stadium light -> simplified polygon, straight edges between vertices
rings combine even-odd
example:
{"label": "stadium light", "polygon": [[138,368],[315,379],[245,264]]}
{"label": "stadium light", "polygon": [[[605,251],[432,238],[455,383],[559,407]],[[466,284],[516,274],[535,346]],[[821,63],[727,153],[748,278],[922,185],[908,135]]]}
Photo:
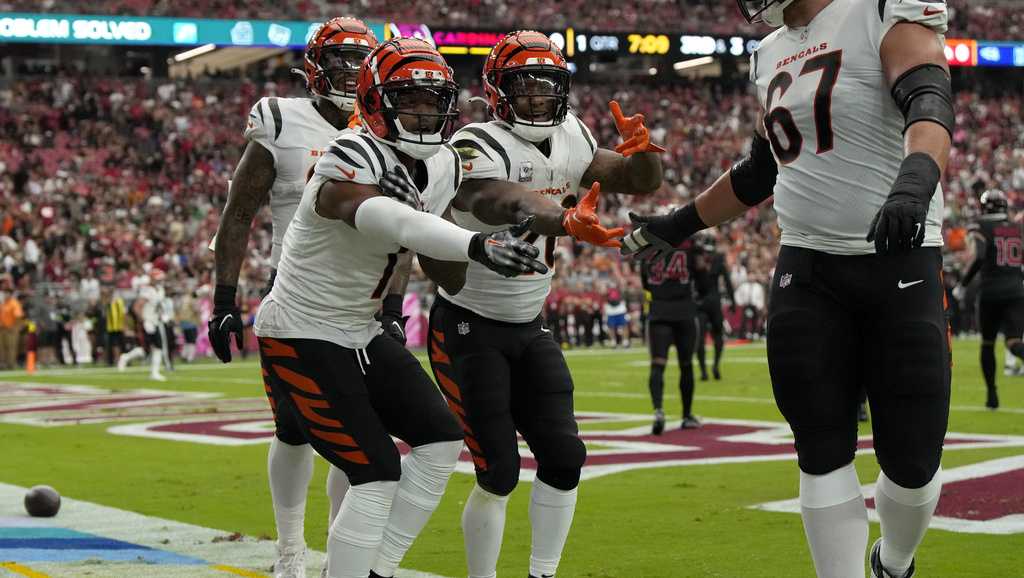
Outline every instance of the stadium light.
{"label": "stadium light", "polygon": [[180,53],[174,56],[173,58],[175,62],[180,63],[195,57],[197,57],[215,50],[218,47],[214,44],[210,43]]}
{"label": "stadium light", "polygon": [[673,70],[680,71],[711,64],[715,61],[714,57],[708,56],[697,58],[684,61],[680,61],[673,64]]}

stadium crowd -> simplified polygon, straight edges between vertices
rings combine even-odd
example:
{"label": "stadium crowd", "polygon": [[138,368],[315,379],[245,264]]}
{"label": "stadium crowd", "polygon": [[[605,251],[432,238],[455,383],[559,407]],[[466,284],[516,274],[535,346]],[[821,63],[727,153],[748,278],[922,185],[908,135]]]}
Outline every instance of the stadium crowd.
{"label": "stadium crowd", "polygon": [[[364,18],[448,27],[474,26],[484,21],[497,28],[529,28],[554,29],[569,26],[592,31],[693,32],[758,36],[766,32],[766,28],[748,25],[737,13],[734,2],[719,0],[648,0],[644,2],[621,2],[614,0],[564,0],[560,2],[516,2],[509,0],[393,0],[385,2],[373,0],[300,0],[284,3],[267,0],[202,0],[186,3],[163,0],[0,0],[0,11],[163,16],[206,17],[215,13],[218,18],[291,19],[319,20],[337,14],[357,14]],[[1024,15],[1014,3],[1006,1],[949,0],[952,29],[961,37],[996,40],[1019,38],[1024,30]]]}
{"label": "stadium crowd", "polygon": [[[201,78],[189,80],[89,77],[71,74],[26,75],[0,89],[0,368],[14,364],[8,352],[12,334],[21,336],[14,348],[38,345],[41,360],[90,360],[89,351],[106,341],[110,304],[119,295],[130,304],[140,280],[157,269],[166,273],[164,284],[176,301],[177,324],[201,324],[208,314],[213,260],[208,248],[226,197],[227,183],[244,145],[241,126],[252,103],[263,95],[287,96],[302,93],[295,80],[277,70],[258,80]],[[756,101],[746,90],[711,81],[668,84],[576,84],[572,107],[604,146],[612,149],[619,138],[606,104],[614,97],[627,111],[646,112],[655,142],[665,143],[665,186],[646,198],[607,195],[601,206],[606,221],[627,225],[628,213],[667,210],[700,192],[742,155],[755,120]],[[1007,191],[1014,206],[1024,205],[1024,134],[1016,128],[1023,112],[1021,94],[984,95],[981,90],[963,90],[957,95],[958,127],[945,184],[948,258],[952,270],[960,268],[966,224],[977,214],[979,193],[992,187]],[[588,345],[608,339],[602,320],[605,305],[622,299],[628,304],[633,337],[643,336],[643,295],[636,267],[613,252],[560,240],[557,279],[545,313],[567,346]],[[770,201],[713,233],[729,264],[738,307],[755,313],[743,326],[734,306],[726,310],[735,337],[756,337],[761,331],[759,319],[777,250],[778,231]],[[0,0],[0,10],[36,10],[164,15],[216,13],[225,17],[314,17],[320,3],[290,3],[288,13],[266,1],[209,0],[186,5],[158,0],[92,0],[88,2]],[[532,25],[529,18],[540,15],[552,23],[556,4],[546,3],[527,16],[502,1],[444,1],[455,14],[438,16],[436,1],[369,3],[358,8],[331,4],[330,9],[414,19],[420,14],[454,24],[482,9],[492,10],[489,21]],[[250,257],[239,281],[244,310],[253,315],[269,272],[270,220],[266,211],[253,228]],[[1020,15],[1001,6],[952,1],[959,35],[973,35],[997,18],[1004,33],[1019,30]],[[661,21],[712,18],[731,2],[663,1],[644,13]],[[461,97],[462,122],[483,120],[483,107],[468,100],[482,91],[474,79],[466,82]],[[434,288],[415,270],[410,291],[426,298]],[[589,2],[571,10],[558,3],[558,13],[584,15],[603,2]],[[424,324],[414,322],[410,337],[415,344]],[[718,14],[734,31],[742,20]],[[204,331],[199,331],[199,354],[206,350]],[[621,15],[604,21],[631,22],[629,15]],[[604,6],[604,10],[629,10],[626,6]]]}
{"label": "stadium crowd", "polygon": [[[93,342],[102,343],[103,302],[107,287],[131,298],[134,279],[156,268],[167,273],[165,284],[179,300],[189,295],[206,312],[213,258],[208,249],[232,172],[244,144],[239,126],[252,102],[263,94],[285,94],[295,89],[291,84],[201,80],[181,82],[107,78],[87,79],[60,76],[19,81],[0,89],[0,246],[3,254],[2,291],[19,295],[27,317],[38,326],[40,348],[72,339],[75,327],[93,319]],[[577,87],[574,108],[605,146],[615,146],[617,136],[606,102],[616,97],[628,111],[648,111],[656,142],[668,143],[664,188],[650,198],[607,196],[601,209],[611,223],[627,224],[629,211],[666,210],[693,197],[743,153],[757,108],[752,96],[709,83],[617,88],[601,84]],[[964,224],[977,212],[977,194],[991,187],[1003,188],[1017,204],[1024,189],[1024,136],[1014,127],[1023,110],[1020,95],[987,100],[969,91],[958,95],[959,126],[946,187],[950,243],[955,250]],[[601,313],[609,297],[625,299],[633,315],[633,335],[640,336],[642,296],[636,268],[613,252],[560,241],[559,279],[548,303],[549,317],[559,317],[566,344],[587,345],[603,339]],[[719,248],[726,254],[737,289],[747,283],[767,284],[777,247],[777,228],[769,202],[716,232]],[[253,311],[268,274],[269,219],[264,217],[254,229],[251,255],[241,281],[248,311]],[[464,122],[480,118],[483,110],[466,99],[479,91],[474,87],[463,92]],[[411,286],[419,295],[429,295],[432,288],[418,275]]]}

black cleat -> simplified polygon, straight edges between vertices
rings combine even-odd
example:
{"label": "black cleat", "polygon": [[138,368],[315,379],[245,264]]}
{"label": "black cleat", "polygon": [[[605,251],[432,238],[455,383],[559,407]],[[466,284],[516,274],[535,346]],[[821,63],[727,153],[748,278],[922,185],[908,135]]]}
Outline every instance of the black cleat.
{"label": "black cleat", "polygon": [[987,394],[986,407],[992,410],[995,410],[999,408],[999,400],[998,395],[996,389],[993,388],[988,390]]}
{"label": "black cleat", "polygon": [[380,575],[371,570],[368,578],[388,578],[386,577],[380,576]]}
{"label": "black cleat", "polygon": [[860,403],[858,410],[858,422],[869,422],[869,417],[866,403]]}
{"label": "black cleat", "polygon": [[662,435],[664,431],[665,427],[665,418],[664,414],[662,410],[656,410],[654,416],[654,421],[652,427],[652,435]]}
{"label": "black cleat", "polygon": [[708,379],[708,374],[705,368],[701,368],[700,375],[700,380],[703,381],[707,381]]}
{"label": "black cleat", "polygon": [[712,373],[714,378],[716,381],[720,381],[722,379],[720,371],[718,366],[714,366],[712,369]]}
{"label": "black cleat", "polygon": [[872,546],[870,556],[869,562],[871,573],[871,578],[912,578],[915,572],[915,563],[912,559],[909,567],[906,572],[898,576],[892,574],[883,568],[880,557],[880,551],[882,539],[878,538]]}
{"label": "black cleat", "polygon": [[681,424],[680,429],[698,429],[702,427],[702,424],[699,419],[695,416],[691,414],[684,417]]}

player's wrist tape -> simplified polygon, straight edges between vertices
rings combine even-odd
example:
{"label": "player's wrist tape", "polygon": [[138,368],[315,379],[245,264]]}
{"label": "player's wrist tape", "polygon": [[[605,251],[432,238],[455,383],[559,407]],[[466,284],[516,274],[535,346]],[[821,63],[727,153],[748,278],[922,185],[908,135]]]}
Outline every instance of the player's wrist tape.
{"label": "player's wrist tape", "polygon": [[778,175],[778,166],[772,153],[769,141],[755,132],[753,137],[749,156],[733,166],[730,171],[730,177],[732,186],[737,199],[745,205],[752,207],[757,205],[772,196]]}
{"label": "player's wrist tape", "polygon": [[950,76],[944,68],[935,64],[923,64],[907,71],[893,83],[891,94],[905,118],[904,132],[917,122],[928,121],[936,123],[944,127],[952,137],[955,125],[955,116]]}
{"label": "player's wrist tape", "polygon": [[486,258],[484,246],[488,235],[484,233],[476,233],[471,239],[469,243],[467,252],[469,259],[479,262]]}
{"label": "player's wrist tape", "polygon": [[671,221],[674,229],[670,238],[664,239],[674,246],[677,246],[685,240],[694,234],[710,227],[701,218],[698,213],[694,202],[691,202],[681,208],[676,210],[671,213]]}
{"label": "player's wrist tape", "polygon": [[899,173],[889,196],[910,195],[927,205],[935,193],[941,177],[941,169],[933,158],[927,153],[918,152],[908,155],[902,162]]}
{"label": "player's wrist tape", "polygon": [[404,296],[397,294],[389,294],[382,300],[382,316],[390,316],[398,318],[402,317],[403,310]]}
{"label": "player's wrist tape", "polygon": [[214,293],[214,312],[225,312],[236,308],[236,295],[237,287],[228,285],[217,284]]}

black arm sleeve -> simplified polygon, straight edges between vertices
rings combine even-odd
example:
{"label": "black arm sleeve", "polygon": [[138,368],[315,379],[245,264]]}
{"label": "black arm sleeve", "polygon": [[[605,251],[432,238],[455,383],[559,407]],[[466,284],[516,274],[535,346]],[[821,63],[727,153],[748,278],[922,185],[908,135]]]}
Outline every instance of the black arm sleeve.
{"label": "black arm sleeve", "polygon": [[778,167],[768,140],[755,132],[751,145],[751,150],[748,157],[734,165],[730,172],[732,186],[738,200],[748,206],[756,206],[773,195],[778,173]]}
{"label": "black arm sleeve", "polygon": [[955,116],[950,76],[942,67],[934,64],[923,64],[909,70],[897,79],[892,88],[892,96],[905,117],[904,133],[911,125],[921,121],[931,121],[944,127],[952,137],[955,125]]}

